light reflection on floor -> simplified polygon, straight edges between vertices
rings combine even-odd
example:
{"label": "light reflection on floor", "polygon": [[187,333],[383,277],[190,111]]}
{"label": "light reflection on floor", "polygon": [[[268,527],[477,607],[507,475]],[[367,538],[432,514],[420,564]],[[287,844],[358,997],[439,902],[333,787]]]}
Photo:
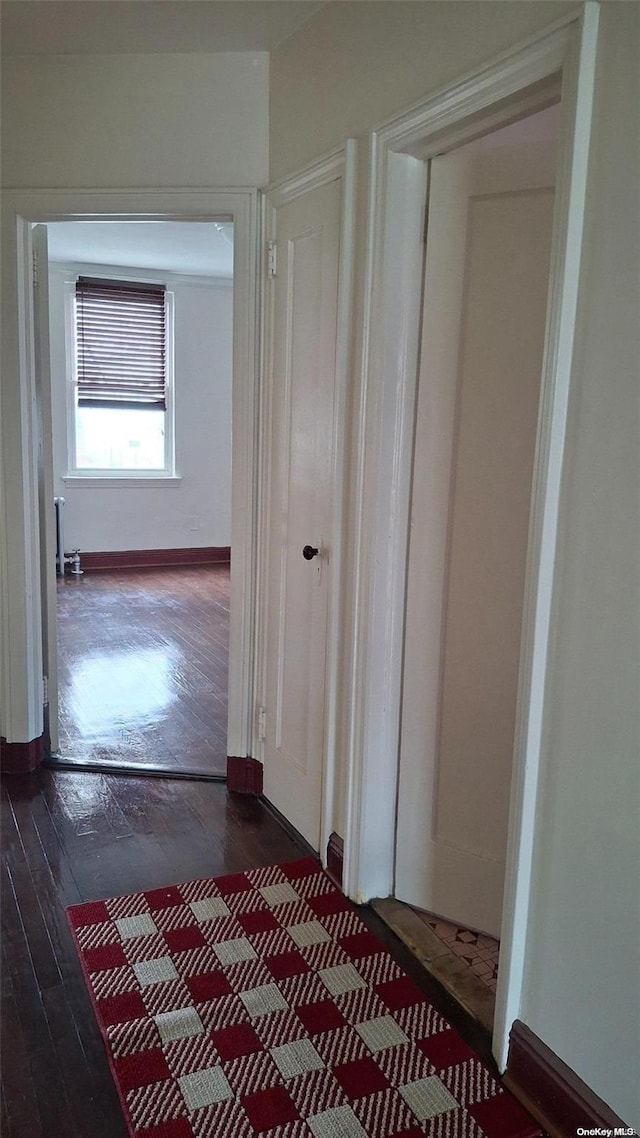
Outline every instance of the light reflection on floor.
{"label": "light reflection on floor", "polygon": [[[81,658],[73,663],[69,680],[69,698],[73,707],[77,727],[84,737],[91,738],[113,728],[114,723],[125,723],[134,728],[153,721],[157,726],[160,713],[167,713],[177,698],[170,682],[177,654],[171,645],[161,648],[113,651]],[[95,693],[95,698],[87,700],[87,693]]]}

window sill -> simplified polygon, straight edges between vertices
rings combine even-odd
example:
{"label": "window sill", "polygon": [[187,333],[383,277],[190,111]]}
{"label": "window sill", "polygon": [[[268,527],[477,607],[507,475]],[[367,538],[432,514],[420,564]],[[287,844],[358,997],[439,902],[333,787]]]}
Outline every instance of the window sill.
{"label": "window sill", "polygon": [[134,475],[130,474],[116,475],[111,476],[102,474],[90,475],[92,474],[69,474],[63,477],[64,485],[74,488],[101,488],[123,489],[130,488],[169,488],[179,486],[182,480],[180,475],[146,474]]}

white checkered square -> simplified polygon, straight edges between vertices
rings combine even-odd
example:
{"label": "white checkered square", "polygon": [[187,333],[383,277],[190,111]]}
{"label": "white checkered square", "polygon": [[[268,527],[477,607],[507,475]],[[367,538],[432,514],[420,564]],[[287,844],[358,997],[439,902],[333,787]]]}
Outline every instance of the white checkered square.
{"label": "white checkered square", "polygon": [[155,1016],[154,1020],[160,1034],[162,1043],[168,1043],[174,1040],[191,1037],[203,1033],[205,1029],[198,1013],[194,1007],[190,1006],[161,1013]]}
{"label": "white checkered square", "polygon": [[285,1044],[271,1049],[271,1054],[284,1079],[288,1080],[311,1071],[320,1069],[324,1067],[323,1061],[309,1039],[303,1038],[297,1041]]}
{"label": "white checkered square", "polygon": [[274,1012],[287,1009],[288,1006],[277,985],[273,983],[255,988],[239,993],[240,998],[251,1018],[256,1019]]}
{"label": "white checkered square", "polygon": [[178,1080],[187,1108],[190,1112],[198,1110],[215,1103],[227,1100],[232,1097],[232,1092],[223,1071],[219,1065],[182,1076]]}
{"label": "white checkered square", "polygon": [[286,903],[298,902],[301,898],[294,888],[287,881],[275,884],[260,887],[259,891],[269,907],[273,908]]}
{"label": "white checkered square", "polygon": [[358,989],[366,987],[365,982],[353,964],[348,963],[320,970],[318,974],[323,983],[333,997]]}
{"label": "white checkered square", "polygon": [[420,1122],[453,1109],[457,1109],[459,1105],[437,1076],[433,1075],[398,1088],[398,1092],[402,1097]]}
{"label": "white checkered square", "polygon": [[306,1120],[315,1138],[367,1138],[366,1132],[361,1125],[351,1107],[346,1104],[322,1112]]}
{"label": "white checkered square", "polygon": [[151,916],[147,912],[142,914],[121,918],[114,920],[122,941],[144,936],[148,936],[158,933],[157,928]]}
{"label": "white checkered square", "polygon": [[330,935],[318,920],[303,922],[289,926],[286,930],[299,948],[330,941]]}
{"label": "white checkered square", "polygon": [[373,1055],[388,1048],[399,1046],[408,1042],[408,1037],[396,1023],[392,1016],[386,1015],[354,1025],[355,1029],[361,1037]]}
{"label": "white checkered square", "polygon": [[150,985],[174,980],[178,978],[178,973],[170,957],[166,956],[155,959],[139,962],[132,965],[135,974],[141,987],[145,987]]}
{"label": "white checkered square", "polygon": [[241,937],[213,944],[211,946],[218,959],[222,965],[231,965],[239,963],[243,961],[256,959],[257,955],[249,940],[245,937]]}
{"label": "white checkered square", "polygon": [[190,908],[199,923],[216,919],[231,916],[231,912],[224,900],[220,897],[208,897],[203,899],[190,902]]}

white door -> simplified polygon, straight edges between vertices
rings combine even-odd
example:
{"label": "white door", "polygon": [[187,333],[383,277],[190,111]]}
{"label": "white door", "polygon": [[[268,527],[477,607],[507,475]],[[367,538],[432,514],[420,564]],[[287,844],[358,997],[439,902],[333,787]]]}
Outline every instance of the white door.
{"label": "white door", "polygon": [[500,933],[525,571],[549,273],[555,157],[553,143],[444,156],[432,162],[409,556],[396,863],[396,897],[421,908],[496,936]]}
{"label": "white door", "polygon": [[52,437],[52,414],[49,339],[48,257],[46,225],[36,225],[32,231],[34,330],[34,351],[38,417],[38,480],[41,568],[41,595],[43,642],[43,667],[47,690],[44,709],[44,727],[45,749],[52,753],[58,750],[58,692],[57,669],[56,594],[56,535],[54,495]]}
{"label": "white door", "polygon": [[274,210],[277,241],[277,273],[270,285],[272,296],[272,360],[270,461],[264,735],[264,794],[315,849],[319,850],[324,742],[328,595],[331,566],[334,448],[334,412],[336,396],[336,346],[342,181],[338,179],[298,196]]}

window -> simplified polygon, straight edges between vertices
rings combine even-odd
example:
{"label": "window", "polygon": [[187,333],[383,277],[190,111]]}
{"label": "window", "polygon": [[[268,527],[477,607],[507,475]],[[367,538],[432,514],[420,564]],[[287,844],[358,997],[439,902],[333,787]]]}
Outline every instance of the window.
{"label": "window", "polygon": [[79,276],[75,286],[74,305],[74,395],[72,471],[84,474],[139,476],[172,473],[172,427],[170,411],[171,297],[162,285]]}

